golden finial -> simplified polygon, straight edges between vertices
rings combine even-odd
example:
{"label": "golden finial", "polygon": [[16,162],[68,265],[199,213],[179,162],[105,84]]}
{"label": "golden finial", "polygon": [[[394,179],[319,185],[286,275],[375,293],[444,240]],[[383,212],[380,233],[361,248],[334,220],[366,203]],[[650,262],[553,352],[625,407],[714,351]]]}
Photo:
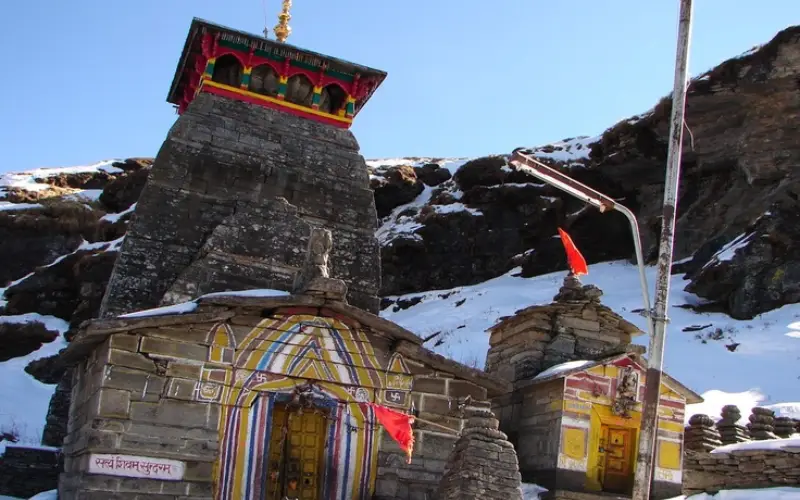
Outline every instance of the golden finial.
{"label": "golden finial", "polygon": [[283,0],[282,5],[282,12],[278,15],[279,23],[274,28],[274,32],[278,41],[280,42],[284,42],[292,32],[292,30],[288,23],[291,18],[290,11],[292,4],[292,0]]}

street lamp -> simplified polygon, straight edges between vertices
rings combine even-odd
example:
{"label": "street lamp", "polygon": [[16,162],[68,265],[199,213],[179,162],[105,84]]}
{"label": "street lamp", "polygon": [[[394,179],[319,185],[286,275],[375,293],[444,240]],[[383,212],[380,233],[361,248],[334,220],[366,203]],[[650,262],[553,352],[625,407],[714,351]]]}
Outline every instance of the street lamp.
{"label": "street lamp", "polygon": [[631,210],[603,194],[538,161],[523,149],[515,149],[509,162],[519,170],[529,173],[546,183],[555,187],[597,208],[602,213],[614,210],[622,213],[629,221],[632,233],[638,267],[645,314],[647,321],[648,333],[652,336],[654,332],[654,326],[650,316],[651,306],[639,228],[637,219]]}

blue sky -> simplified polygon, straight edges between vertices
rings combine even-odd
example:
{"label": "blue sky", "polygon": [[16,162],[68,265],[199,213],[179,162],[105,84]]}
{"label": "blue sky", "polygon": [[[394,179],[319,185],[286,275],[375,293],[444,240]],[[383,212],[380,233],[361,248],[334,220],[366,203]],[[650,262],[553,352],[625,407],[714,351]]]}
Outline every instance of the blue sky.
{"label": "blue sky", "polygon": [[[357,118],[353,128],[366,157],[428,156],[468,156],[508,152],[516,146],[541,144],[571,136],[597,134],[620,119],[645,111],[672,88],[678,0],[341,0],[294,0],[291,43],[387,71],[390,76]],[[3,2],[0,13],[5,21],[0,41],[5,48],[7,69],[0,80],[2,156],[0,171],[91,163],[105,158],[155,155],[176,115],[165,99],[192,16],[260,34],[264,26],[264,3],[269,27],[274,26],[281,0],[20,0]],[[800,16],[798,0],[743,1],[696,0],[690,71],[695,75],[770,38]]]}

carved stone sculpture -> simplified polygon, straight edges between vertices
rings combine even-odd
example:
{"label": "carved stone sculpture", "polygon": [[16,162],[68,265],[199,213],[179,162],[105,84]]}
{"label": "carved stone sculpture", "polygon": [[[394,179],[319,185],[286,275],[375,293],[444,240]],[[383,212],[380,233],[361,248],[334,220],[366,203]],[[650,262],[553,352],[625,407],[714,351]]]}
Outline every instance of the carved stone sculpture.
{"label": "carved stone sculpture", "polygon": [[316,227],[311,229],[305,261],[303,267],[298,274],[293,287],[294,292],[312,295],[321,295],[327,298],[344,301],[347,291],[347,287],[343,280],[330,278],[329,259],[333,244],[331,230]]}

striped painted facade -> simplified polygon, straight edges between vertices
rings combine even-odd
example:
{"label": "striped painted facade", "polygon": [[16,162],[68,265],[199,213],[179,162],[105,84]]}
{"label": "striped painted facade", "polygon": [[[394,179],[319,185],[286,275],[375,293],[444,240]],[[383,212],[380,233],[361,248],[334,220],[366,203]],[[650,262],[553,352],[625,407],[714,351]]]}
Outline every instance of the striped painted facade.
{"label": "striped painted facade", "polygon": [[223,404],[220,419],[220,456],[217,466],[216,498],[220,500],[264,499],[267,491],[269,447],[275,405],[288,401],[293,390],[307,381],[314,381],[314,405],[328,411],[322,481],[326,499],[346,500],[371,498],[376,478],[379,428],[368,402],[383,404],[383,388],[396,386],[397,379],[411,381],[404,362],[396,356],[383,364],[379,362],[366,334],[338,319],[304,314],[286,314],[264,319],[254,327],[236,329],[226,324],[217,325],[208,335],[212,342],[209,358],[218,368],[206,366],[200,394]]}

